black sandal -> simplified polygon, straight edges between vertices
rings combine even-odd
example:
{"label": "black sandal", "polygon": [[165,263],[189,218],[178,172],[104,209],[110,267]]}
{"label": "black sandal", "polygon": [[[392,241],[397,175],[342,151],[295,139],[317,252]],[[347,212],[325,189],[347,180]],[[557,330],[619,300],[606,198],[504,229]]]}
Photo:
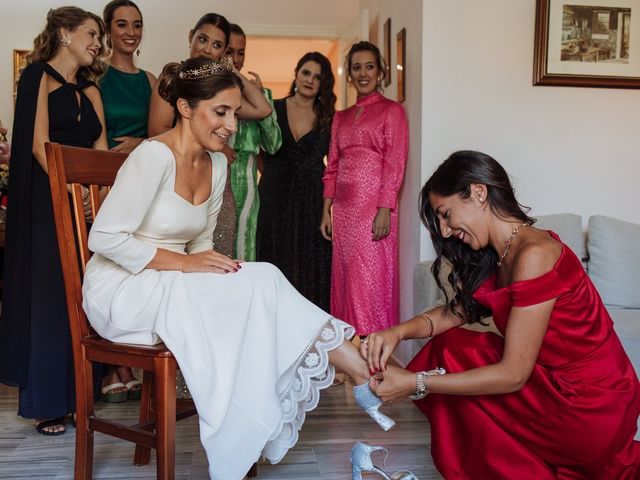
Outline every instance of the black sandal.
{"label": "black sandal", "polygon": [[45,430],[46,428],[58,425],[62,425],[64,428],[64,423],[65,417],[59,417],[39,422],[35,427],[38,433],[47,436],[58,436],[66,433],[66,427],[62,430],[57,432]]}

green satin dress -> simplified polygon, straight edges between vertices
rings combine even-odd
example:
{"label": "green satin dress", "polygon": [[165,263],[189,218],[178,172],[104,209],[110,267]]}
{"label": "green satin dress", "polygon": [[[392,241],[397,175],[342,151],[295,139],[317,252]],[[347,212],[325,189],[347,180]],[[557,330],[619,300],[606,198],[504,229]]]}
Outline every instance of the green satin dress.
{"label": "green satin dress", "polygon": [[112,139],[121,136],[126,136],[138,138],[148,138],[147,128],[149,104],[151,95],[151,86],[146,72],[140,69],[138,73],[126,73],[109,66],[105,75],[100,82],[100,89],[104,108],[109,150],[119,143]]}
{"label": "green satin dress", "polygon": [[264,89],[265,95],[269,101],[273,110],[271,115],[259,121],[240,121],[237,132],[230,143],[236,154],[236,158],[230,169],[230,175],[231,187],[236,205],[237,221],[236,241],[234,254],[234,258],[250,261],[256,261],[256,234],[258,214],[260,205],[257,187],[258,175],[256,156],[262,149],[272,155],[278,150],[282,143],[282,135],[278,125],[276,112],[273,104],[272,95],[270,89]]}

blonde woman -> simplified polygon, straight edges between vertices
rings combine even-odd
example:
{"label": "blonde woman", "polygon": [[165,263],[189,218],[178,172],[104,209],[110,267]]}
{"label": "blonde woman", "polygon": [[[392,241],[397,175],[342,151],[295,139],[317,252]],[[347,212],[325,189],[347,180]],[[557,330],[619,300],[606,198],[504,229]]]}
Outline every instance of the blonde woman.
{"label": "blonde woman", "polygon": [[64,417],[75,410],[74,372],[68,319],[47,172],[44,143],[50,141],[76,146],[103,149],[107,148],[102,104],[99,91],[94,82],[104,71],[99,60],[103,52],[104,27],[100,17],[75,7],[62,7],[48,11],[46,28],[34,39],[34,48],[20,79],[16,103],[10,176],[11,205],[8,209],[2,314],[0,325],[0,380],[20,388],[18,415],[35,420],[37,431],[44,435],[59,435],[65,432]]}

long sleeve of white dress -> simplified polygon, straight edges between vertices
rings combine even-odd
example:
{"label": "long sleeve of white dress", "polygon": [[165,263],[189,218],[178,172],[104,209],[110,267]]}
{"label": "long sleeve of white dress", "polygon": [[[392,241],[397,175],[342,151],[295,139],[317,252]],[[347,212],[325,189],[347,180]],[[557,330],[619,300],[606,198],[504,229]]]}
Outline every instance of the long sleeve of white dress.
{"label": "long sleeve of white dress", "polygon": [[155,155],[161,147],[159,142],[145,144],[132,152],[119,171],[114,185],[107,196],[91,229],[89,237],[89,249],[106,257],[134,274],[139,273],[155,256],[157,247],[138,238],[134,234],[142,223],[161,185],[166,182],[169,171],[168,163],[171,159],[165,155]]}
{"label": "long sleeve of white dress", "polygon": [[[167,218],[172,213],[168,211],[164,213],[155,207],[159,194],[179,196],[174,192],[175,172],[175,159],[166,145],[156,141],[143,143],[131,153],[118,173],[117,178],[101,209],[91,230],[89,238],[89,248],[135,274],[143,270],[154,257],[158,248],[164,248],[181,253],[198,253],[213,248],[212,237],[222,200],[226,172],[219,170],[226,168],[226,162],[213,162],[212,198],[207,203],[206,226],[197,232],[195,238],[173,238],[167,242],[166,229],[157,227],[175,219]],[[181,197],[178,201],[189,202]]]}

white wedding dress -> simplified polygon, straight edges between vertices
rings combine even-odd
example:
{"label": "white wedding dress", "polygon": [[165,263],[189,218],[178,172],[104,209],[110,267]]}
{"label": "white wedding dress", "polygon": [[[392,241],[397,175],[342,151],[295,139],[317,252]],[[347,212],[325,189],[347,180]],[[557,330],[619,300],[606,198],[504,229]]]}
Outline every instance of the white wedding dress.
{"label": "white wedding dress", "polygon": [[144,269],[159,248],[181,253],[196,253],[212,248],[212,235],[222,200],[227,164],[224,154],[212,153],[212,191],[210,199],[196,206],[175,193],[175,159],[169,147],[159,141],[144,141],[126,160],[91,229],[89,245],[94,254],[88,265],[83,284],[84,308],[92,325],[100,335],[115,342],[152,344],[163,341],[176,357],[199,413],[201,440],[207,453],[211,478],[223,480],[241,479],[261,454],[276,464],[296,442],[306,412],[318,406],[319,390],[332,384],[334,371],[328,360],[328,352],[341,344],[344,338],[355,334],[352,327],[331,317],[301,296],[274,265],[263,263],[243,263],[239,272],[230,274],[190,273]]}

